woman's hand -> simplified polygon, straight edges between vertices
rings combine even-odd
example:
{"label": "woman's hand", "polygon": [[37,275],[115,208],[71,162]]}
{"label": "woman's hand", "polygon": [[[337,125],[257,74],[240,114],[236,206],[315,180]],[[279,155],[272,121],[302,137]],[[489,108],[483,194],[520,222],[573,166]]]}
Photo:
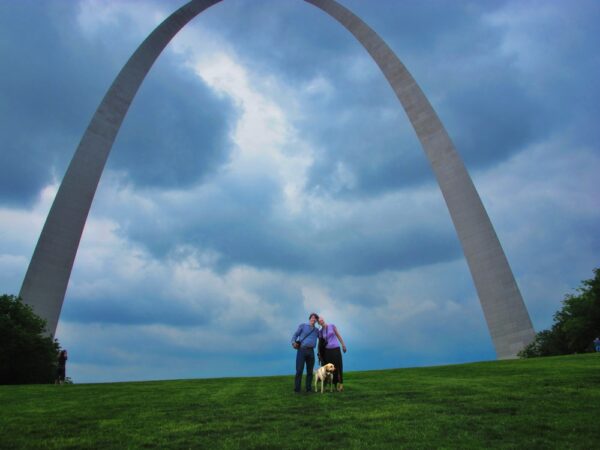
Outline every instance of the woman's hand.
{"label": "woman's hand", "polygon": [[347,349],[345,345],[343,345],[342,348],[344,353],[346,353]]}

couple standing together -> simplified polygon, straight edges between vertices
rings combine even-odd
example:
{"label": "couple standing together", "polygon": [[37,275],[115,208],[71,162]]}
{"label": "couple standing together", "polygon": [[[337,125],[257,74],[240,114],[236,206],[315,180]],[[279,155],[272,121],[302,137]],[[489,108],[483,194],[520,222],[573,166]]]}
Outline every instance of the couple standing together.
{"label": "couple standing together", "polygon": [[[324,317],[312,312],[309,317],[309,322],[300,325],[292,337],[292,345],[297,351],[296,360],[295,393],[301,393],[301,383],[305,363],[307,368],[306,387],[306,391],[311,393],[312,389],[313,370],[315,362],[314,348],[317,347],[319,360],[322,366],[331,362],[335,367],[333,378],[334,385],[338,391],[343,391],[343,368],[341,348],[345,354],[346,348],[344,342],[335,325],[326,323]],[[316,327],[316,323],[320,325],[320,329]]]}

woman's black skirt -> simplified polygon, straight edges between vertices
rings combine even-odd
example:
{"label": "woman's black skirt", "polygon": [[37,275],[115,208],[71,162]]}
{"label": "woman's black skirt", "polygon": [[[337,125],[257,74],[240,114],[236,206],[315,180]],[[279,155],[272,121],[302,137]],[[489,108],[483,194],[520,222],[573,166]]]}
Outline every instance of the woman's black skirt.
{"label": "woman's black skirt", "polygon": [[336,369],[333,376],[333,384],[343,383],[343,368],[342,353],[340,347],[330,349],[326,348],[324,358],[325,364],[330,363],[334,364]]}

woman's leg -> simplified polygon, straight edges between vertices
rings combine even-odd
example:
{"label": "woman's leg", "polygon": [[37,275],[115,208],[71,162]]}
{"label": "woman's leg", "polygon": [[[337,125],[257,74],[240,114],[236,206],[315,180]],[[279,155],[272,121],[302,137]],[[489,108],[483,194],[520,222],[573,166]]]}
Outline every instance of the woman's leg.
{"label": "woman's leg", "polygon": [[335,366],[338,367],[338,377],[340,385],[343,383],[343,358],[342,353],[340,348],[338,346],[337,350],[338,358],[338,362],[339,366]]}
{"label": "woman's leg", "polygon": [[335,371],[333,377],[333,381],[334,385],[336,385],[343,382],[343,372],[341,351],[339,347],[338,348],[328,349],[326,351],[328,362],[332,363],[335,367]]}

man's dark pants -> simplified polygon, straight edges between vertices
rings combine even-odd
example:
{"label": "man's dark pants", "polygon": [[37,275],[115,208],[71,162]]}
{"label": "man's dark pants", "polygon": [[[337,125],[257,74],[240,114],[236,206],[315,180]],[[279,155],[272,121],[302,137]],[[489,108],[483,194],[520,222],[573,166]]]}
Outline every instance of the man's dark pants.
{"label": "man's dark pants", "polygon": [[301,381],[305,363],[307,368],[306,387],[307,392],[311,391],[312,389],[313,370],[315,362],[314,349],[312,348],[301,347],[301,348],[297,350],[296,365],[295,388],[296,393],[301,391]]}

